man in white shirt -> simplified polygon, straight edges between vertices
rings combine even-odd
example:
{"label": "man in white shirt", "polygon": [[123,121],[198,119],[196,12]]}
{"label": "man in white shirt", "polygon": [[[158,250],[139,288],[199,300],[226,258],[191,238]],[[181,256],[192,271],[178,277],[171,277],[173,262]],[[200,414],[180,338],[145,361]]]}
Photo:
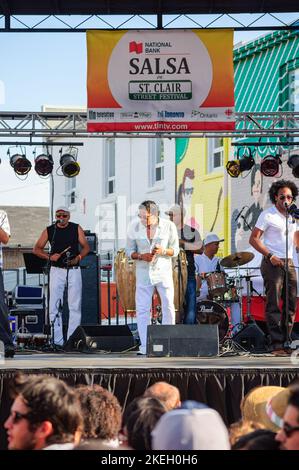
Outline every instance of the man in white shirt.
{"label": "man in white shirt", "polygon": [[177,230],[175,224],[171,221],[159,218],[159,208],[154,201],[146,200],[139,207],[139,221],[132,224],[129,229],[127,240],[126,253],[129,258],[136,260],[136,311],[138,331],[141,344],[139,351],[140,354],[146,354],[146,343],[147,327],[150,323],[150,315],[152,300],[154,289],[156,287],[160,296],[162,305],[162,324],[175,324],[174,291],[172,272],[172,262],[171,258],[178,255],[179,251],[179,244]]}
{"label": "man in white shirt", "polygon": [[[289,336],[286,327],[286,314],[289,314],[288,321],[293,323],[296,309],[297,285],[296,273],[293,262],[294,248],[299,246],[299,234],[296,221],[289,213],[287,209],[295,200],[298,194],[298,190],[296,186],[292,181],[281,180],[272,184],[269,190],[269,196],[273,206],[263,211],[260,215],[252,232],[250,239],[250,244],[264,256],[261,265],[261,273],[263,277],[266,294],[266,318],[270,336],[270,347],[274,355],[287,355],[288,351],[285,351],[284,345]],[[289,312],[285,312],[286,289],[285,291],[286,264],[288,271],[288,288]],[[288,224],[288,253],[286,253],[286,221]],[[279,305],[282,298],[283,302],[283,306],[282,313]]]}
{"label": "man in white shirt", "polygon": [[2,244],[7,244],[9,240],[10,236],[10,227],[6,211],[0,210],[0,340],[3,341],[5,350],[5,357],[14,357],[14,348],[9,324],[8,319],[8,309],[7,305],[5,301],[5,296],[3,278],[2,269],[3,265]]}

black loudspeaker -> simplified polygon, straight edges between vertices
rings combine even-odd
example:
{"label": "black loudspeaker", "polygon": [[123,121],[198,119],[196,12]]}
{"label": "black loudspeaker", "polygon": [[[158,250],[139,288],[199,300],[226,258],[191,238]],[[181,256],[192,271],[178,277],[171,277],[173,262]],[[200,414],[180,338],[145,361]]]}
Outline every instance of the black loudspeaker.
{"label": "black loudspeaker", "polygon": [[[81,261],[80,265],[82,268],[81,272],[82,276],[82,305],[81,312],[82,310],[81,325],[90,324],[95,324],[99,323],[100,308],[99,305],[99,275],[98,256],[94,253],[90,253]],[[67,301],[66,289],[64,293],[63,311],[62,315],[64,336],[66,339],[66,333],[68,325],[69,311]]]}
{"label": "black loudspeaker", "polygon": [[266,337],[264,333],[254,321],[253,323],[249,323],[245,325],[243,329],[233,336],[233,341],[238,344],[247,351],[255,353],[261,353],[267,351],[267,346]]}
{"label": "black loudspeaker", "polygon": [[218,325],[200,324],[192,325],[178,324],[176,325],[149,325],[147,331],[147,356],[163,357],[165,356],[172,357],[183,357],[218,356],[219,350]]}
{"label": "black loudspeaker", "polygon": [[100,350],[114,352],[122,352],[134,347],[134,339],[132,333],[127,325],[99,326],[101,325],[83,325],[76,328],[76,329],[63,348],[67,351],[72,351],[91,352]]}

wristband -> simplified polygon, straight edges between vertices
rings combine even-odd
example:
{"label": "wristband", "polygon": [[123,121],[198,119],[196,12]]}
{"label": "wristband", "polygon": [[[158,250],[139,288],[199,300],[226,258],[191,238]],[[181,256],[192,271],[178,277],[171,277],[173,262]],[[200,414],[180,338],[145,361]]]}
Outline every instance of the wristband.
{"label": "wristband", "polygon": [[273,253],[269,252],[266,256],[269,260],[272,258],[273,255],[274,257]]}
{"label": "wristband", "polygon": [[165,256],[167,255],[167,249],[163,249],[162,255]]}
{"label": "wristband", "polygon": [[140,252],[138,255],[138,259],[137,257],[138,260],[142,260],[142,255]]}
{"label": "wristband", "polygon": [[79,253],[78,257],[79,255],[79,263],[82,259],[82,257]]}

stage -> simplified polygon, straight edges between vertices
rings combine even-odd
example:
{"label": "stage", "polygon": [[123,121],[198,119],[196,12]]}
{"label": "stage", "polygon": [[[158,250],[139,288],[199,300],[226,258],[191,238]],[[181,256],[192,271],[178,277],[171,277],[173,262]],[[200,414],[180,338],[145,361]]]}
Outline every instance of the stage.
{"label": "stage", "polygon": [[202,357],[198,358],[185,357],[175,358],[152,358],[137,355],[136,352],[112,353],[99,352],[90,354],[76,353],[47,353],[26,351],[19,353],[12,359],[6,359],[4,364],[0,364],[1,390],[1,402],[0,411],[1,433],[0,448],[5,448],[5,435],[2,425],[8,414],[11,402],[9,395],[9,385],[15,374],[19,372],[27,374],[52,374],[64,380],[72,386],[97,383],[110,390],[117,396],[123,408],[134,398],[141,395],[148,386],[157,381],[164,380],[176,386],[180,389],[182,400],[190,399],[203,402],[219,411],[227,424],[234,422],[240,418],[239,406],[242,398],[251,389],[259,385],[277,385],[286,386],[299,379],[299,354],[295,357],[274,357],[269,354],[246,354],[207,358]]}

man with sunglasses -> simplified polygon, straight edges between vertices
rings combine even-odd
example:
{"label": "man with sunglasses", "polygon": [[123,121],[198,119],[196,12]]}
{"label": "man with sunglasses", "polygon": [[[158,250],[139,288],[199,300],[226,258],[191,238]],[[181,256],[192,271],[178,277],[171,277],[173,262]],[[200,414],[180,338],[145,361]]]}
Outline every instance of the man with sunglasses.
{"label": "man with sunglasses", "polygon": [[[80,266],[80,262],[89,252],[89,246],[83,230],[80,225],[70,222],[70,213],[67,207],[61,206],[56,209],[56,222],[46,228],[42,233],[35,245],[33,252],[39,257],[47,260],[51,266],[50,273],[50,294],[49,305],[50,321],[53,325],[54,341],[55,345],[62,347],[64,342],[63,338],[62,323],[60,312],[63,301],[65,286],[69,289],[67,293],[68,297],[69,317],[67,336],[67,340],[81,322],[82,280]],[[49,241],[51,248],[50,254],[43,250]],[[81,251],[79,253],[79,247],[81,247]]]}
{"label": "man with sunglasses", "polygon": [[10,414],[3,425],[7,432],[8,450],[70,450],[79,442],[82,431],[82,414],[79,401],[74,391],[67,386],[62,380],[50,376],[40,375],[33,375],[29,376],[18,376],[15,382],[14,400],[10,410]]}
{"label": "man with sunglasses", "polygon": [[[294,249],[299,246],[299,235],[297,223],[289,213],[287,209],[295,200],[298,194],[298,190],[296,186],[292,181],[282,180],[273,183],[269,190],[269,196],[273,206],[263,211],[260,215],[253,230],[249,241],[252,246],[264,256],[261,265],[261,272],[264,282],[266,297],[266,319],[270,336],[270,347],[273,355],[279,356],[288,355],[288,350],[285,349],[285,343],[288,337],[288,333],[286,329],[286,318],[285,305],[286,295],[288,295],[289,305],[289,322],[293,323],[296,309],[297,291],[297,279],[293,261]],[[288,220],[288,253],[286,253],[286,217]],[[286,264],[288,267],[288,289],[285,288]],[[283,301],[283,308],[281,313],[280,304],[281,298]]]}
{"label": "man with sunglasses", "polygon": [[172,262],[171,258],[178,255],[179,251],[179,243],[177,231],[175,224],[168,220],[159,218],[159,211],[158,207],[154,201],[148,200],[141,203],[139,206],[138,222],[134,221],[130,227],[128,233],[126,251],[127,256],[132,259],[136,260],[136,292],[135,296],[136,302],[137,326],[141,344],[138,354],[146,354],[147,327],[150,323],[150,314],[152,301],[152,297],[155,286],[160,296],[162,305],[162,324],[175,324],[174,289],[172,273]]}
{"label": "man with sunglasses", "polygon": [[283,424],[282,429],[278,432],[276,436],[276,440],[280,442],[280,450],[299,450],[299,390],[298,386],[292,389],[288,402],[288,405],[283,418]]}

